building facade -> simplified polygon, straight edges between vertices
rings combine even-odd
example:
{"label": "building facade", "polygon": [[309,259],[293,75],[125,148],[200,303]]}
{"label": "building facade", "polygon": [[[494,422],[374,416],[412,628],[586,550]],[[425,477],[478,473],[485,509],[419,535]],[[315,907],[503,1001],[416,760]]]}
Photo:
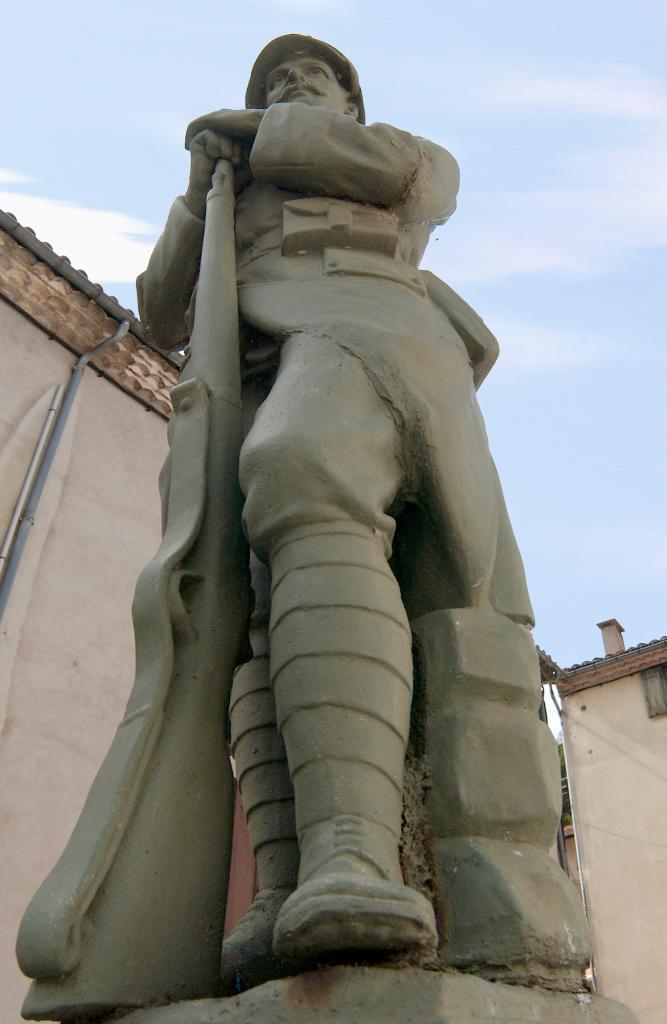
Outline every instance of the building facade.
{"label": "building facade", "polygon": [[[17,1022],[28,982],[20,973],[13,952],[20,918],[34,892],[62,851],[122,712],[134,676],[131,605],[136,576],[158,547],[160,524],[157,476],[167,450],[166,420],[170,410],[169,389],[176,383],[178,370],[174,362],[150,349],[134,316],[7,214],[0,214],[0,542],[5,538],[0,581],[3,609],[0,633],[0,926],[0,1022]],[[78,358],[116,331],[124,320],[130,321],[127,334],[85,368],[18,562],[12,520],[50,412],[67,391]]]}
{"label": "building facade", "polygon": [[592,934],[594,982],[599,993],[629,1005],[642,1024],[663,1024],[667,1015],[667,767],[667,637],[625,650],[621,626],[615,619],[600,623],[606,656],[561,670],[556,679],[561,698],[563,735],[577,849],[576,860],[568,850],[572,881],[580,883]]}

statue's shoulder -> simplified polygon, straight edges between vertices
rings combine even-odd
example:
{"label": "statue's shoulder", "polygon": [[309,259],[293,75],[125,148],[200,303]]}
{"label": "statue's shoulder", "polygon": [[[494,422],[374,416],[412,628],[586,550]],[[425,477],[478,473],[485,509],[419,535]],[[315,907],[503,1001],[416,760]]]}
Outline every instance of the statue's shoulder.
{"label": "statue's shoulder", "polygon": [[499,343],[482,319],[458,293],[429,270],[422,270],[421,275],[428,294],[432,301],[448,318],[463,340],[472,364],[475,387],[479,387],[494,364],[499,354]]}

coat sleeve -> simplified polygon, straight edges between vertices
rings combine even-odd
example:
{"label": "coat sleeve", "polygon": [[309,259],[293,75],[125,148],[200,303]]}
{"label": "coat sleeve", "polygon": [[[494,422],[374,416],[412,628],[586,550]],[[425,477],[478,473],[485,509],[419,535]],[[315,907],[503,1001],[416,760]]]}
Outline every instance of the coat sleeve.
{"label": "coat sleeve", "polygon": [[418,174],[421,156],[417,140],[409,134],[384,124],[363,126],[351,117],[322,108],[313,108],[301,103],[271,105],[262,119],[250,156],[250,165],[255,179],[298,192],[339,197],[386,207],[393,206],[405,196]]}
{"label": "coat sleeve", "polygon": [[425,225],[427,230],[446,221],[455,208],[459,181],[459,167],[449,152],[440,146],[385,124],[362,125],[351,117],[321,108],[312,108],[303,103],[273,104],[263,117],[250,156],[250,165],[255,178],[286,189],[318,195],[328,195],[395,209],[401,222]]}
{"label": "coat sleeve", "polygon": [[151,255],[147,270],[137,278],[137,292],[140,318],[149,336],[154,343],[165,350],[176,348],[184,344],[189,334],[187,316],[198,275],[205,222],[190,212],[183,198],[179,196],[173,204],[165,227]]}

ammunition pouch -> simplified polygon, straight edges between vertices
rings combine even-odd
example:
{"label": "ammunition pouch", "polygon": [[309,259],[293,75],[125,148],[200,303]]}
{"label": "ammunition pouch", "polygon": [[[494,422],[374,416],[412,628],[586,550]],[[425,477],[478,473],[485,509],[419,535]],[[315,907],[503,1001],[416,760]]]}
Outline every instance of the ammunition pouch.
{"label": "ammunition pouch", "polygon": [[321,252],[326,248],[331,248],[379,253],[391,257],[395,257],[398,244],[398,228],[395,216],[391,213],[357,203],[329,198],[314,197],[288,201],[283,204],[283,227],[281,253],[287,256],[297,256]]}

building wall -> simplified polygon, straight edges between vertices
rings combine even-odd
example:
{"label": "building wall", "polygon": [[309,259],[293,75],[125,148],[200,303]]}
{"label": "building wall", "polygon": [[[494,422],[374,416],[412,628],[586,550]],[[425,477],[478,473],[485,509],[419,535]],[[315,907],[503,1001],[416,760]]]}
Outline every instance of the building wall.
{"label": "building wall", "polygon": [[[0,1022],[18,1021],[21,1002],[28,984],[15,963],[13,948],[20,917],[35,890],[58,857],[72,829],[91,782],[121,716],[133,677],[133,638],[130,609],[136,576],[158,547],[160,523],[157,476],[166,452],[166,420],[88,368],[38,511],[3,620],[0,653],[0,850]],[[0,527],[3,535],[55,384],[68,381],[75,357],[9,304],[0,300]]]}
{"label": "building wall", "polygon": [[649,719],[639,673],[572,693],[563,700],[564,737],[578,848],[593,944],[596,985],[602,994],[623,1001],[636,1013],[641,1024],[664,1024],[667,996],[667,901],[664,894],[667,875],[667,716]]}

